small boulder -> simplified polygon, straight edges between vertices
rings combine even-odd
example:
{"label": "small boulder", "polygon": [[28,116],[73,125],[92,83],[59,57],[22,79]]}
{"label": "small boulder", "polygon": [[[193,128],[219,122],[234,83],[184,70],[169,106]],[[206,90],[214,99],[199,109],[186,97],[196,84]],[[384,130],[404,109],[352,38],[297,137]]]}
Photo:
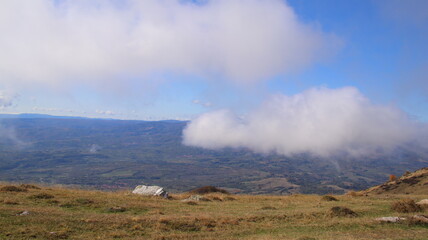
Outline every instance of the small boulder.
{"label": "small boulder", "polygon": [[376,218],[375,220],[380,222],[389,223],[396,223],[401,222],[405,220],[406,220],[406,218],[398,217],[379,217],[381,218]]}
{"label": "small boulder", "polygon": [[132,193],[141,195],[150,196],[161,196],[165,198],[168,198],[168,192],[165,191],[164,188],[158,186],[154,186],[138,185],[132,192]]}
{"label": "small boulder", "polygon": [[31,214],[30,213],[30,212],[26,210],[21,212],[20,212],[17,214],[15,215],[19,216],[23,216]]}
{"label": "small boulder", "polygon": [[415,204],[422,205],[427,205],[428,207],[428,199],[424,199],[419,201]]}

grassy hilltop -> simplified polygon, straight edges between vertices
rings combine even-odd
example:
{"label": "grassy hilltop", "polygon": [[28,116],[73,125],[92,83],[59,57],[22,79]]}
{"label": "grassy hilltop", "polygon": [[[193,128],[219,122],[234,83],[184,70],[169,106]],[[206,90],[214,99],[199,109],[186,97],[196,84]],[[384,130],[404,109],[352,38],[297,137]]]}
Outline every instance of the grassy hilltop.
{"label": "grassy hilltop", "polygon": [[[428,195],[365,195],[358,194],[334,196],[337,200],[315,195],[266,196],[234,195],[219,193],[204,194],[205,201],[192,202],[183,202],[190,194],[174,194],[171,199],[135,195],[128,192],[107,192],[70,189],[58,187],[43,187],[31,185],[19,185],[1,184],[0,189],[0,239],[297,239],[301,240],[320,239],[428,239],[428,226],[408,222],[384,224],[377,222],[373,218],[385,216],[410,216],[416,213],[398,213],[391,210],[391,205],[399,199],[409,199],[418,200],[428,198]],[[357,214],[345,214],[337,216],[331,212],[331,208],[336,206],[347,207]],[[417,214],[428,214],[426,209]]]}

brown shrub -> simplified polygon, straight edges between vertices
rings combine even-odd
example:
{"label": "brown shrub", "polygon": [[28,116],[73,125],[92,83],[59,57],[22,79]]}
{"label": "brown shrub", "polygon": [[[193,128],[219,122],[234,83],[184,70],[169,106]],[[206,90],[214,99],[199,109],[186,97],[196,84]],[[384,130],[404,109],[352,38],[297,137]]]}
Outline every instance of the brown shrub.
{"label": "brown shrub", "polygon": [[192,222],[181,220],[176,220],[162,219],[160,220],[159,221],[159,228],[164,231],[172,230],[179,231],[187,232],[200,231],[201,229],[202,228],[195,223],[196,222]]}
{"label": "brown shrub", "polygon": [[233,201],[238,200],[236,198],[229,196],[225,197],[224,196],[223,201]]}
{"label": "brown shrub", "polygon": [[195,194],[203,194],[214,193],[218,193],[229,194],[229,192],[223,189],[218,188],[213,186],[204,186],[190,191],[190,193]]}
{"label": "brown shrub", "polygon": [[124,207],[119,206],[115,206],[115,207],[108,208],[107,211],[113,213],[125,212],[127,209]]}
{"label": "brown shrub", "polygon": [[29,189],[33,189],[40,190],[41,188],[37,186],[29,184],[21,184],[20,187],[22,188]]}
{"label": "brown shrub", "polygon": [[415,215],[408,218],[407,223],[407,224],[411,226],[414,225],[428,226],[428,216],[426,215]]}
{"label": "brown shrub", "polygon": [[38,193],[40,194],[36,194],[29,197],[31,199],[50,199],[54,198],[54,196],[50,194],[46,193]]}
{"label": "brown shrub", "polygon": [[352,191],[348,191],[345,195],[354,197],[358,197],[365,196],[363,193],[359,192]]}
{"label": "brown shrub", "polygon": [[196,202],[192,201],[187,201],[186,204],[189,205],[198,205]]}
{"label": "brown shrub", "polygon": [[211,200],[218,201],[224,201],[220,198],[215,196],[211,198],[213,199]]}
{"label": "brown shrub", "polygon": [[326,195],[322,197],[321,200],[326,201],[338,201],[338,199],[330,195]]}
{"label": "brown shrub", "polygon": [[75,200],[76,202],[82,205],[86,205],[94,203],[94,201],[89,199],[83,198],[79,198]]}
{"label": "brown shrub", "polygon": [[350,209],[345,207],[336,206],[331,208],[329,214],[332,217],[355,217],[359,215]]}
{"label": "brown shrub", "polygon": [[397,212],[402,213],[418,212],[422,211],[422,208],[413,201],[415,200],[409,199],[404,199],[395,202],[392,204],[391,209]]}
{"label": "brown shrub", "polygon": [[392,182],[390,181],[394,181],[398,178],[394,175],[393,174],[389,175],[389,181]]}
{"label": "brown shrub", "polygon": [[3,186],[0,190],[0,191],[7,192],[27,192],[28,190],[24,188],[13,186],[11,185],[7,185],[9,186]]}
{"label": "brown shrub", "polygon": [[260,209],[262,210],[276,210],[277,208],[270,206],[265,206]]}
{"label": "brown shrub", "polygon": [[19,205],[19,203],[15,201],[11,200],[4,200],[3,203],[7,205]]}

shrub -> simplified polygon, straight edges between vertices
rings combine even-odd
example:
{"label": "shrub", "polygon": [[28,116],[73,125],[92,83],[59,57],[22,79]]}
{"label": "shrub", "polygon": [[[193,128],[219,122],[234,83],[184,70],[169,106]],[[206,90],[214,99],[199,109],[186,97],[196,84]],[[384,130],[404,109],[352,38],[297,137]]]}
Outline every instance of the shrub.
{"label": "shrub", "polygon": [[395,202],[392,204],[391,209],[397,212],[402,213],[418,212],[422,211],[422,208],[413,201],[415,200],[409,199],[404,199]]}
{"label": "shrub", "polygon": [[40,194],[33,195],[28,198],[35,199],[50,199],[54,198],[54,196],[50,194],[46,193],[38,193]]}
{"label": "shrub", "polygon": [[322,197],[321,200],[326,201],[338,201],[338,199],[334,197],[329,195],[326,195]]}
{"label": "shrub", "polygon": [[394,175],[393,174],[389,175],[389,181],[392,182],[390,181],[394,181],[398,178]]}
{"label": "shrub", "polygon": [[40,190],[41,188],[37,186],[29,184],[21,184],[20,187],[26,189],[33,189]]}
{"label": "shrub", "polygon": [[223,189],[218,188],[213,186],[203,186],[205,187],[198,188],[190,191],[190,193],[195,194],[203,194],[214,193],[218,193],[229,194],[229,192]]}
{"label": "shrub", "polygon": [[225,197],[224,196],[223,201],[233,201],[238,200],[236,198],[229,196]]}
{"label": "shrub", "polygon": [[116,213],[121,212],[125,212],[127,209],[125,207],[115,206],[116,207],[112,207],[108,209],[108,212]]}
{"label": "shrub", "polygon": [[348,196],[357,197],[365,196],[366,195],[361,192],[349,191],[345,194]]}
{"label": "shrub", "polygon": [[330,211],[329,215],[333,217],[355,217],[359,215],[350,209],[345,207],[336,206],[331,208]]}
{"label": "shrub", "polygon": [[77,203],[84,205],[90,204],[94,203],[94,201],[89,199],[83,198],[79,198],[75,200]]}
{"label": "shrub", "polygon": [[0,189],[1,191],[6,192],[27,192],[28,190],[24,188],[14,186],[10,185],[9,186],[5,186]]}

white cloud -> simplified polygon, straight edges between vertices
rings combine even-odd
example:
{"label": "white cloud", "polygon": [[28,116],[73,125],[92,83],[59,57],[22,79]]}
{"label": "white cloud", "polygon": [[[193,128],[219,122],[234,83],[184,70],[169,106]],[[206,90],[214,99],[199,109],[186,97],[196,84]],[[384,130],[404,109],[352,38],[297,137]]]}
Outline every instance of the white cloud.
{"label": "white cloud", "polygon": [[389,150],[401,144],[418,139],[417,123],[410,120],[406,114],[391,106],[375,105],[363,96],[356,88],[348,87],[339,89],[316,88],[292,96],[278,95],[273,96],[256,109],[245,116],[239,117],[227,109],[206,113],[190,122],[183,133],[183,143],[187,145],[213,149],[228,147],[244,147],[260,153],[274,153],[289,155],[308,152],[323,156],[327,156],[339,152],[346,152],[352,154],[365,154],[380,149]]}
{"label": "white cloud", "polygon": [[63,1],[43,0],[14,0],[1,2],[0,13],[0,27],[1,31],[0,46],[0,83],[12,85],[20,84],[26,87],[28,83],[41,84],[52,87],[64,87],[83,82],[102,87],[112,86],[106,82],[123,85],[130,79],[143,79],[155,74],[166,71],[179,74],[189,74],[201,77],[221,77],[237,82],[253,82],[268,78],[277,74],[290,72],[319,60],[319,56],[331,51],[338,42],[334,36],[323,33],[314,25],[309,25],[299,21],[293,11],[283,0],[214,0],[201,4],[172,0],[159,1],[155,0],[99,1],[67,0]]}

